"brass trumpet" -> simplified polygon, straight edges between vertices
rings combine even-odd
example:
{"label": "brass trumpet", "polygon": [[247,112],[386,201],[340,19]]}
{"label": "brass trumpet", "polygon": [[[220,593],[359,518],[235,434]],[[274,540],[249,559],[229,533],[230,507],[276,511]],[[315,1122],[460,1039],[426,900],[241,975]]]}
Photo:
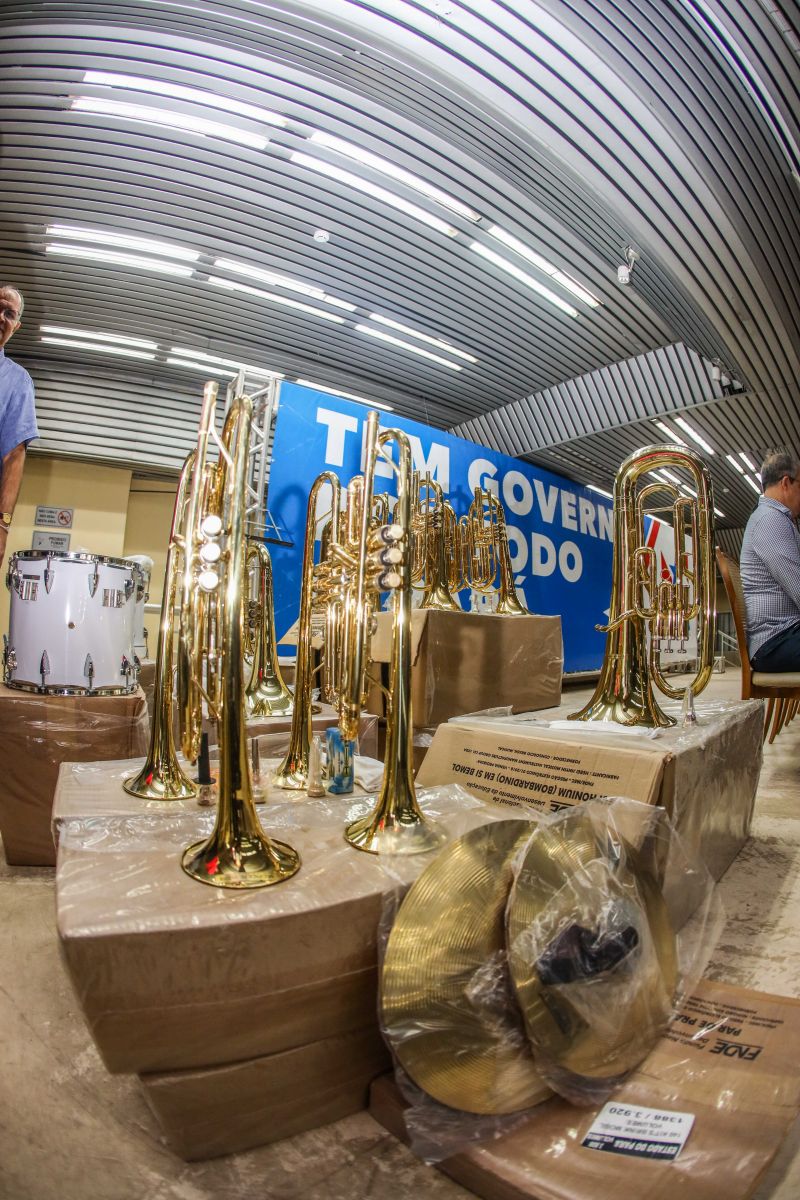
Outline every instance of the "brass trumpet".
{"label": "brass trumpet", "polygon": [[495,613],[510,616],[530,614],[518,598],[515,589],[503,504],[491,491],[475,487],[473,500],[467,513],[459,522],[463,552],[465,585],[482,594],[488,595],[495,591],[499,594]]}
{"label": "brass trumpet", "polygon": [[[247,568],[245,524],[248,455],[253,404],[249,396],[237,395],[232,400],[220,435],[215,426],[216,383],[205,386],[197,450],[187,504],[184,540],[179,675],[183,744],[188,757],[200,737],[203,699],[219,727],[218,803],[214,829],[208,838],[186,848],[181,862],[189,876],[215,887],[242,889],[267,886],[291,877],[300,867],[300,857],[292,847],[266,837],[256,814],[248,756],[243,677],[243,639]],[[207,460],[210,442],[218,448],[218,462]]]}
{"label": "brass trumpet", "polygon": [[[713,666],[716,583],[713,538],[713,499],[710,475],[701,458],[686,446],[666,445],[640,448],[622,464],[614,484],[614,549],[608,625],[595,627],[608,635],[599,682],[591,701],[570,719],[612,721],[621,724],[663,728],[677,723],[659,707],[652,689],[653,682],[666,695],[689,703],[707,685]],[[660,579],[655,549],[645,544],[644,529],[645,505],[653,493],[667,491],[675,499],[671,509],[674,533],[675,579]],[[696,676],[685,690],[671,687],[664,677],[659,658],[662,640],[684,642],[695,617],[697,621],[698,665]],[[644,476],[681,467],[691,475],[697,500],[681,495],[676,485],[660,477],[636,490]],[[687,526],[692,538],[691,554],[686,547]]]}
{"label": "brass trumpet", "polygon": [[245,694],[248,715],[252,717],[286,714],[292,711],[293,698],[281,675],[278,659],[274,614],[273,581],[271,558],[265,545],[260,542],[250,542],[247,552],[248,569],[255,567],[258,599],[250,602],[250,623],[252,627],[252,670]]}

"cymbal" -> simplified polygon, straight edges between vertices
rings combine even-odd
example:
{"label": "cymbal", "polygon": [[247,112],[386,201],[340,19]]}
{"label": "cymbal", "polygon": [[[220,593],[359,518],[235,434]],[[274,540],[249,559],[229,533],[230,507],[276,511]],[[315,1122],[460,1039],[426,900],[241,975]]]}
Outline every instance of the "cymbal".
{"label": "cymbal", "polygon": [[503,820],[474,829],[446,847],[416,881],[402,903],[388,941],[382,970],[380,1003],[382,1026],[402,1067],[423,1090],[443,1104],[472,1113],[510,1113],[541,1102],[551,1094],[536,1069],[508,979],[505,951],[504,913],[512,878],[512,861],[535,827],[526,820]]}
{"label": "cymbal", "polygon": [[659,885],[647,868],[643,857],[607,826],[607,814],[598,810],[571,812],[568,820],[540,827],[529,842],[509,899],[507,918],[509,968],[533,1050],[546,1076],[580,1093],[585,1081],[610,1083],[636,1066],[649,1052],[670,1019],[677,974],[675,939]]}

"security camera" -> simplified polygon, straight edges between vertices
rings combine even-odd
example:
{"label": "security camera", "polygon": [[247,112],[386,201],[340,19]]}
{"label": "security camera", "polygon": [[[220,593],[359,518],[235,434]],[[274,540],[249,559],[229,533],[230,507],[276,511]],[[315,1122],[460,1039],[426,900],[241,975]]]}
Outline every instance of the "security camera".
{"label": "security camera", "polygon": [[617,277],[619,284],[626,285],[630,283],[631,275],[631,269],[628,265],[622,264],[617,269]]}

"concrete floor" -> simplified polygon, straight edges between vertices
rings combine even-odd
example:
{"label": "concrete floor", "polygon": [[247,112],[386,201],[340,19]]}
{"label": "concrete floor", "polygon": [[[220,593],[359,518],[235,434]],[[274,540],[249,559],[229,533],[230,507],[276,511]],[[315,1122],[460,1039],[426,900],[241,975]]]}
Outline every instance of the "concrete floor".
{"label": "concrete floor", "polygon": [[[4,1200],[271,1200],[362,1200],[383,1200],[424,1197],[434,1200],[466,1200],[471,1194],[417,1161],[365,1113],[269,1147],[205,1163],[185,1164],[160,1144],[158,1130],[133,1077],[107,1075],[90,1038],[59,958],[53,903],[54,871],[48,868],[9,868],[0,866],[0,1197]],[[785,995],[799,995],[800,977],[800,717],[766,750],[752,838],[719,885],[729,919],[707,973],[714,978]],[[800,1123],[796,1123],[773,1165],[755,1193],[755,1200],[796,1200],[800,1195]],[[739,672],[714,677],[706,695],[715,698],[739,698]],[[568,691],[562,709],[569,713],[588,689]]]}

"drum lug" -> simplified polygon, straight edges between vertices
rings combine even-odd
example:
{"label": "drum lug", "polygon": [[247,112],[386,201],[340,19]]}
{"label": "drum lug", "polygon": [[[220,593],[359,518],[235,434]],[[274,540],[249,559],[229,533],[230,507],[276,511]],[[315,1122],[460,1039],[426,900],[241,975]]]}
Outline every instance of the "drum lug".
{"label": "drum lug", "polygon": [[123,654],[122,659],[120,672],[128,681],[132,668],[127,656]]}
{"label": "drum lug", "polygon": [[97,564],[95,564],[94,572],[88,577],[88,581],[90,596],[94,597],[99,583],[99,573]]}
{"label": "drum lug", "polygon": [[94,666],[92,658],[90,654],[87,654],[84,666],[84,676],[88,678],[90,688],[92,687],[94,675]]}
{"label": "drum lug", "polygon": [[42,679],[42,687],[46,687],[46,677],[50,672],[51,668],[50,667],[49,656],[45,650],[42,655],[39,668]]}
{"label": "drum lug", "polygon": [[20,576],[16,560],[12,560],[6,576],[6,585],[9,591],[13,589],[19,593],[20,587]]}
{"label": "drum lug", "polygon": [[134,651],[134,669],[137,675],[141,669],[141,661],[136,653]]}
{"label": "drum lug", "polygon": [[125,596],[125,602],[129,601],[130,598],[134,591],[136,587],[135,581],[131,578],[125,582],[124,590]]}
{"label": "drum lug", "polygon": [[49,555],[47,559],[47,564],[43,575],[46,592],[48,594],[50,593],[54,579],[54,570],[52,566],[52,560]]}

